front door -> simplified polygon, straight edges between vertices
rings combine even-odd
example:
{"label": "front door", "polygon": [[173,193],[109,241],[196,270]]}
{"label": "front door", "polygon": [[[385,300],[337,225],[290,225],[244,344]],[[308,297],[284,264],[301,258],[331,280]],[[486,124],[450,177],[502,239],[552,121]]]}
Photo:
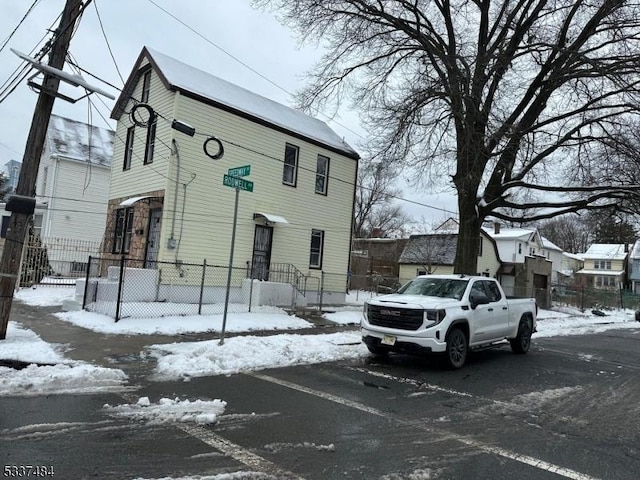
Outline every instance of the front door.
{"label": "front door", "polygon": [[251,272],[251,279],[268,280],[272,241],[273,228],[268,226],[256,225],[255,232]]}
{"label": "front door", "polygon": [[145,268],[155,268],[158,256],[159,246],[160,232],[162,213],[162,208],[152,209],[151,208],[148,228],[147,244],[145,258]]}

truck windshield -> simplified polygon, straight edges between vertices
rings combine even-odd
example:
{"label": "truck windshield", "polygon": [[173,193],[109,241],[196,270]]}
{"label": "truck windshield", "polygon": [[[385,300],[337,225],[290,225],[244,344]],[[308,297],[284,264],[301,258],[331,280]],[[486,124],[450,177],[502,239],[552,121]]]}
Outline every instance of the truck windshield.
{"label": "truck windshield", "polygon": [[465,279],[420,278],[416,278],[406,284],[399,289],[397,293],[401,294],[420,295],[455,299],[460,300],[463,295],[469,281]]}

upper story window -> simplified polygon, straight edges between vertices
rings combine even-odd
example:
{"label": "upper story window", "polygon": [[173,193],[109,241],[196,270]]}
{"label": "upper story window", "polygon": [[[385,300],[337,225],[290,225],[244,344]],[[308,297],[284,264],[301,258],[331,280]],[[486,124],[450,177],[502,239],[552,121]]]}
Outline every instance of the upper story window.
{"label": "upper story window", "polygon": [[299,148],[296,146],[287,143],[285,147],[284,165],[283,172],[283,184],[289,185],[295,187],[297,183],[298,159],[299,155]]}
{"label": "upper story window", "polygon": [[147,135],[145,151],[144,162],[145,165],[153,162],[153,158],[155,146],[156,138],[157,114],[150,120],[147,130]]}
{"label": "upper story window", "polygon": [[317,160],[315,192],[320,194],[327,195],[329,173],[329,167],[330,159],[327,157],[322,155],[318,155]]}
{"label": "upper story window", "polygon": [[119,253],[124,254],[129,253],[131,242],[133,222],[133,208],[123,208],[115,211],[115,224],[113,242],[112,253]]}
{"label": "upper story window", "polygon": [[611,270],[612,268],[611,261],[609,260],[594,260],[594,269],[596,269]]}
{"label": "upper story window", "polygon": [[520,242],[518,245],[518,254],[522,254],[522,245]]}
{"label": "upper story window", "polygon": [[314,229],[311,234],[310,257],[309,266],[310,268],[321,269],[322,267],[323,252],[324,242],[324,231]]}
{"label": "upper story window", "polygon": [[133,151],[135,130],[135,126],[132,126],[127,129],[127,133],[125,147],[123,166],[123,171],[130,169],[133,156]]}
{"label": "upper story window", "polygon": [[481,236],[479,239],[478,256],[482,256],[483,254],[483,239]]}
{"label": "upper story window", "polygon": [[151,70],[147,70],[143,75],[143,78],[141,100],[142,103],[148,103],[149,99],[151,82]]}

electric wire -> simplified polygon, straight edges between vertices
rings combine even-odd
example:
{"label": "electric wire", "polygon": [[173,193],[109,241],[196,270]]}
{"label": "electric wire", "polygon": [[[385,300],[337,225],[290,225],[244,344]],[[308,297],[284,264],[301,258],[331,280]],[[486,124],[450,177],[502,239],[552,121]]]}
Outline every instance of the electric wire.
{"label": "electric wire", "polygon": [[0,52],[2,52],[8,43],[10,41],[17,31],[22,25],[31,12],[34,8],[41,0],[34,0],[33,2],[17,25],[5,40],[0,47]]}
{"label": "electric wire", "polygon": [[97,0],[94,0],[93,3],[102,33],[108,50],[118,75],[123,85],[124,85],[125,81],[119,69],[109,41],[105,31],[103,23],[98,8],[97,4]]}

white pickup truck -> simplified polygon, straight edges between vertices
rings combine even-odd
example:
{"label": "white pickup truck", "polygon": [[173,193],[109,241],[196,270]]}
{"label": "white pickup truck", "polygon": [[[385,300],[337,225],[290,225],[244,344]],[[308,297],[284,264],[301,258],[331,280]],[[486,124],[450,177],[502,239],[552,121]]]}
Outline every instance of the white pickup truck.
{"label": "white pickup truck", "polygon": [[525,353],[529,350],[532,333],[536,331],[537,306],[534,298],[508,299],[496,279],[479,276],[449,275],[422,275],[405,284],[395,293],[373,298],[365,303],[361,328],[363,341],[373,355],[385,355],[391,351],[416,354],[425,353],[444,353],[448,365],[453,368],[461,368],[465,363],[469,350],[492,346],[507,339],[514,353]]}

